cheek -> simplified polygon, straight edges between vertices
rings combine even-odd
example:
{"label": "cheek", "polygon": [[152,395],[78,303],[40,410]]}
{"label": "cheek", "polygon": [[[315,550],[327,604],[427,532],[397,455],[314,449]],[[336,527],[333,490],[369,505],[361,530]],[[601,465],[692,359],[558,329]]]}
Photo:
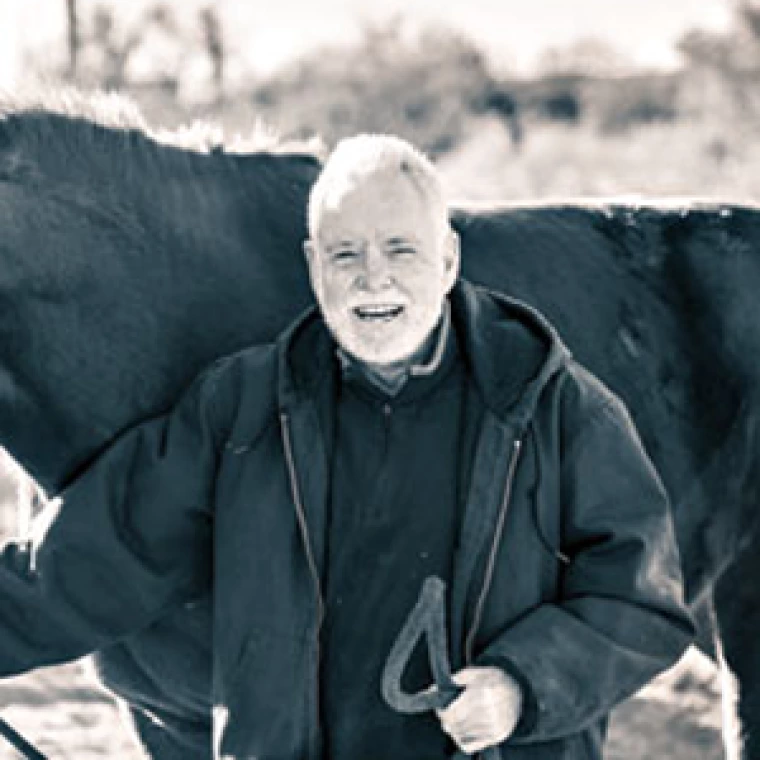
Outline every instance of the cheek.
{"label": "cheek", "polygon": [[409,271],[404,281],[410,292],[414,295],[414,299],[417,303],[422,304],[439,301],[445,294],[447,284],[441,270],[430,266],[416,268],[414,271]]}
{"label": "cheek", "polygon": [[328,311],[334,314],[342,311],[344,306],[349,302],[350,294],[354,279],[348,272],[332,272],[325,275],[322,284],[321,292],[319,296],[320,303],[324,311]]}
{"label": "cheek", "polygon": [[335,295],[344,294],[348,290],[353,279],[347,272],[341,271],[334,271],[326,274],[323,285],[325,292]]}
{"label": "cheek", "polygon": [[426,260],[417,260],[408,266],[405,274],[408,280],[420,283],[429,288],[433,288],[443,281],[445,270],[443,266],[438,262],[434,262]]}

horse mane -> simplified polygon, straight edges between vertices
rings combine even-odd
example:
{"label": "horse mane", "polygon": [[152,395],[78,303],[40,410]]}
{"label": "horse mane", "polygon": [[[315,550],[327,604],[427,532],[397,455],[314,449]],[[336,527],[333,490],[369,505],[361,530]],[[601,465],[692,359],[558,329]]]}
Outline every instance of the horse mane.
{"label": "horse mane", "polygon": [[[9,189],[0,206],[2,224],[48,227],[55,218],[58,225],[87,224],[94,230],[112,229],[138,246],[150,240],[187,238],[202,235],[204,225],[219,222],[213,210],[187,215],[187,205],[236,208],[242,217],[256,209],[272,228],[292,226],[294,217],[283,213],[280,207],[291,198],[295,215],[305,204],[306,193],[322,162],[315,143],[280,140],[272,130],[253,124],[249,138],[228,142],[219,128],[202,123],[172,131],[153,129],[133,100],[120,95],[84,94],[69,89],[17,97],[0,97],[0,183]],[[24,220],[9,217],[13,202],[24,204]]]}
{"label": "horse mane", "polygon": [[[105,145],[112,148],[120,145],[135,160],[142,151],[148,153],[161,148],[194,154],[259,154],[303,156],[322,160],[325,150],[319,138],[308,140],[283,139],[276,131],[261,120],[256,120],[247,134],[227,137],[220,125],[200,119],[174,129],[152,126],[135,101],[123,94],[100,92],[82,92],[72,88],[45,88],[22,94],[0,93],[0,152],[16,152],[16,158],[37,155],[43,150],[49,152],[52,144],[58,146],[58,150],[72,156],[85,155]],[[5,165],[0,173],[8,179],[9,158],[6,154]]]}
{"label": "horse mane", "polygon": [[[0,96],[0,181],[16,185],[39,198],[114,225],[123,231],[141,229],[151,222],[155,226],[176,224],[187,193],[206,192],[210,201],[225,187],[255,195],[260,208],[281,199],[292,182],[299,187],[318,170],[322,157],[317,141],[284,141],[271,129],[254,123],[248,136],[227,140],[219,127],[202,121],[173,131],[153,128],[133,100],[120,94],[82,93],[72,89],[44,90],[21,96]],[[163,210],[157,214],[153,196],[145,188],[152,188],[161,195]],[[49,220],[51,211],[49,206],[39,214]],[[187,224],[203,223],[200,218]]]}

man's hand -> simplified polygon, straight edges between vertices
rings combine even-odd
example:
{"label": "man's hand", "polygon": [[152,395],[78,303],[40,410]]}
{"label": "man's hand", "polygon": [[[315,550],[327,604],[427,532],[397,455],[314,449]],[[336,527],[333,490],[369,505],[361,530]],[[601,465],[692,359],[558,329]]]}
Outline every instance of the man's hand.
{"label": "man's hand", "polygon": [[446,709],[436,711],[444,731],[451,736],[461,750],[469,755],[500,743],[511,735],[520,718],[523,698],[521,686],[501,668],[490,666],[481,667],[473,666],[461,670],[453,675],[454,682],[466,688]]}

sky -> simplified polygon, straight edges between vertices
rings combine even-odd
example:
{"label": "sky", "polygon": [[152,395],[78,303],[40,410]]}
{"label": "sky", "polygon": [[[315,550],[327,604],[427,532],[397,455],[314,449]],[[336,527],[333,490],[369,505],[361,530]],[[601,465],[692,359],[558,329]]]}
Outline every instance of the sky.
{"label": "sky", "polygon": [[[546,47],[566,45],[581,38],[597,37],[613,45],[627,60],[649,67],[672,68],[679,63],[674,44],[688,28],[725,29],[730,23],[735,0],[215,0],[223,17],[231,46],[244,55],[253,68],[264,75],[308,49],[331,42],[350,42],[359,38],[365,22],[378,22],[400,13],[412,26],[430,22],[441,23],[470,35],[488,53],[496,72],[530,73]],[[17,76],[21,50],[30,51],[34,56],[63,57],[65,50],[65,0],[0,0],[0,86],[11,84]],[[132,0],[128,3],[115,0],[79,0],[83,9],[90,9],[97,3],[117,8],[120,15],[136,15],[153,0]],[[185,14],[209,4],[213,0],[164,0]]]}
{"label": "sky", "polygon": [[596,36],[611,43],[627,57],[645,65],[672,67],[678,63],[674,45],[685,30],[697,26],[713,29],[726,28],[731,21],[732,0],[458,0],[380,0],[357,2],[349,0],[325,0],[309,3],[298,0],[277,0],[257,14],[255,23],[268,30],[258,38],[258,59],[273,61],[286,56],[288,47],[310,44],[311,40],[351,39],[357,36],[361,18],[376,21],[398,12],[417,22],[430,21],[444,23],[469,34],[484,46],[497,65],[524,71],[534,65],[545,47],[566,44],[583,37]]}

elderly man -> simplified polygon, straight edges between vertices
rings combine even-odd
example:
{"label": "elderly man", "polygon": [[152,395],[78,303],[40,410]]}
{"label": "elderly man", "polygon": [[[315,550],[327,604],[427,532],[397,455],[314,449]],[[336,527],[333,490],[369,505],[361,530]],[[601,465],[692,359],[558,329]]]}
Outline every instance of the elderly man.
{"label": "elderly man", "polygon": [[[572,359],[552,327],[531,307],[458,279],[459,251],[436,170],[415,148],[392,136],[359,136],[339,144],[312,191],[305,251],[317,304],[271,345],[255,347],[218,361],[193,383],[171,414],[125,432],[62,496],[62,505],[32,546],[6,545],[0,568],[0,673],[6,675],[80,656],[146,626],[173,606],[212,593],[214,756],[228,759],[430,760],[491,748],[494,757],[601,760],[607,714],[613,706],[677,659],[691,640],[667,498],[620,401]],[[417,715],[401,714],[384,701],[381,684],[388,655],[427,578],[446,581],[449,657],[462,691],[447,707]],[[405,671],[405,688],[435,693],[424,647],[417,647]]]}

